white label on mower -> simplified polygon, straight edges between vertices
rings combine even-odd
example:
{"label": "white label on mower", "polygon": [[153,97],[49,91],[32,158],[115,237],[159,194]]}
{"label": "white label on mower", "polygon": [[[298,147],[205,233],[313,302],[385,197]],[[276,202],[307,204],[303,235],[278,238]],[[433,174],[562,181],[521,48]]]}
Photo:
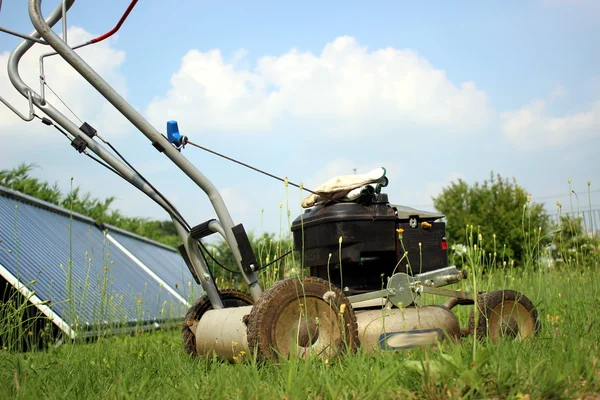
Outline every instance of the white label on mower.
{"label": "white label on mower", "polygon": [[414,330],[409,331],[391,332],[387,332],[381,335],[379,341],[380,347],[384,350],[400,350],[415,347],[435,344],[443,339],[443,333],[441,329],[437,328],[430,329]]}

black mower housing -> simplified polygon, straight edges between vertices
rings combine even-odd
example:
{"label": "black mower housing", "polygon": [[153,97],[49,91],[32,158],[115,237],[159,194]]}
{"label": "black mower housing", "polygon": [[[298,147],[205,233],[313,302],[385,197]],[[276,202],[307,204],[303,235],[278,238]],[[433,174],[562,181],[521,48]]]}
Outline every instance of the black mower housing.
{"label": "black mower housing", "polygon": [[365,205],[352,202],[341,202],[315,206],[307,210],[292,223],[292,229],[295,250],[300,251],[304,268],[310,268],[310,275],[330,280],[339,287],[343,286],[344,292],[352,294],[367,291],[379,290],[387,284],[387,278],[395,272],[404,272],[412,274],[434,270],[448,266],[445,222],[435,222],[444,216],[438,213],[417,210],[413,208],[390,204],[386,193],[375,194]]}

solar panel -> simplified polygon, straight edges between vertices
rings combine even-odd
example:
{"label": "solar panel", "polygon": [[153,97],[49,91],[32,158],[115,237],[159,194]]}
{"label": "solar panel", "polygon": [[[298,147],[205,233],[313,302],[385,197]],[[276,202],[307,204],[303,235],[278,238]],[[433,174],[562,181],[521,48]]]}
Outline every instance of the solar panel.
{"label": "solar panel", "polygon": [[108,229],[109,239],[121,245],[128,251],[156,274],[159,280],[170,287],[175,289],[174,291],[188,301],[193,302],[194,298],[195,286],[194,279],[178,251],[162,244],[145,239],[109,225],[105,225]]}
{"label": "solar panel", "polygon": [[193,287],[191,275],[180,256],[175,250],[113,228],[103,231],[96,226],[94,220],[8,189],[0,187],[0,274],[14,286],[24,286],[42,301],[49,301],[48,308],[68,326],[77,330],[93,332],[98,328],[117,325],[135,327],[155,324],[183,317],[194,295],[187,290]]}

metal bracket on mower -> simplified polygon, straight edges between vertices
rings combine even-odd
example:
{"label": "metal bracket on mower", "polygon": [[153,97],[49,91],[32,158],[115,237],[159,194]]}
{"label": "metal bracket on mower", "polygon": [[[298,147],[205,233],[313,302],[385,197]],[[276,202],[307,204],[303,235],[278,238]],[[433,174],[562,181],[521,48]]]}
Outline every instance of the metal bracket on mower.
{"label": "metal bracket on mower", "polygon": [[456,298],[463,300],[474,300],[473,294],[469,293],[445,289],[439,289],[439,287],[456,283],[461,280],[466,279],[467,275],[465,270],[460,271],[454,266],[450,266],[444,268],[411,276],[405,273],[397,273],[388,278],[387,288],[382,290],[351,296],[348,297],[349,301],[354,305],[361,302],[381,298],[385,298],[394,305],[398,307],[406,307],[412,304],[417,304],[421,293],[427,293]]}

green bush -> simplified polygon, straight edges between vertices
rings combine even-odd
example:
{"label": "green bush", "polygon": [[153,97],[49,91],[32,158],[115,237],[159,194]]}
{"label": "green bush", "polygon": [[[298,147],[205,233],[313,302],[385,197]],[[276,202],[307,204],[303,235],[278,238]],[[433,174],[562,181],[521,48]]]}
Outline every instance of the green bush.
{"label": "green bush", "polygon": [[[492,254],[497,253],[496,260],[505,261],[513,260],[518,264],[525,264],[530,256],[528,249],[545,244],[550,240],[544,237],[550,226],[549,217],[541,204],[531,202],[525,189],[517,184],[515,179],[510,180],[491,173],[490,178],[481,184],[477,182],[471,186],[461,179],[444,188],[441,194],[433,198],[435,208],[446,215],[449,245],[472,245],[470,237],[481,237],[483,241],[478,244]],[[470,225],[474,226],[475,233],[468,230]]]}

